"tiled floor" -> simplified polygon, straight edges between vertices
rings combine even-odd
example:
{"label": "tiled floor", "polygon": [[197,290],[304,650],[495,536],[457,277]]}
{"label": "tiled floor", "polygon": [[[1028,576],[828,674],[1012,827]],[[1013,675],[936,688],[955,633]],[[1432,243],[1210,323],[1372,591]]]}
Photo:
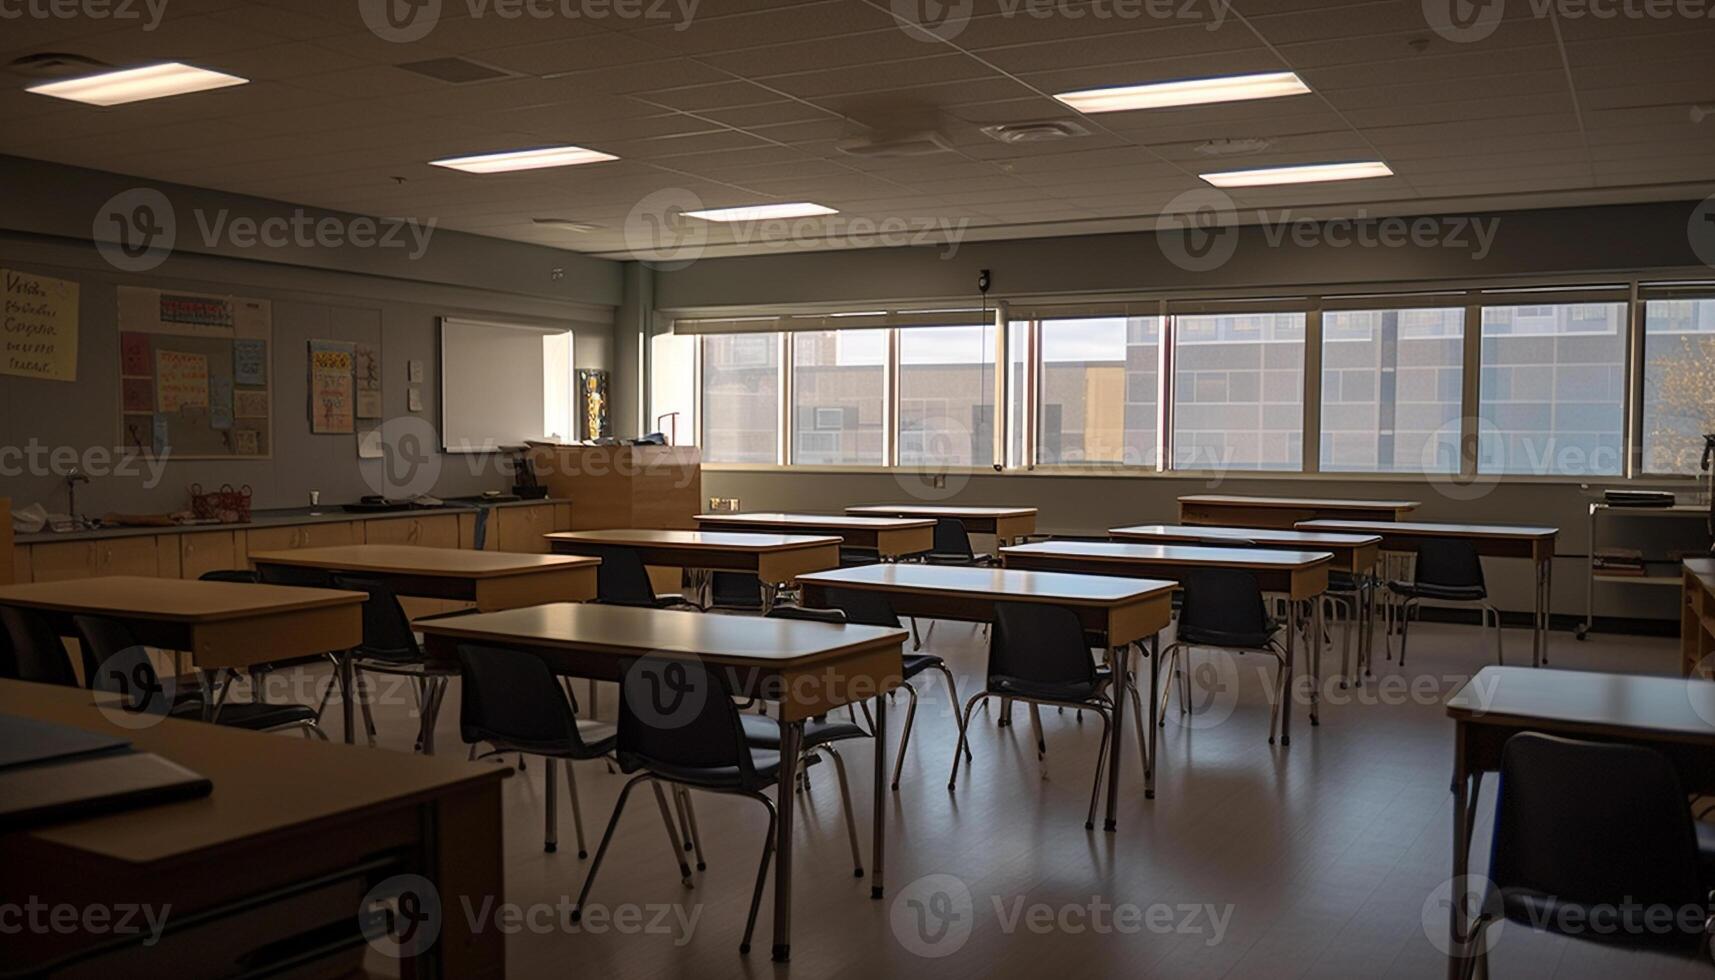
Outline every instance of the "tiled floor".
{"label": "tiled floor", "polygon": [[[1269,747],[1259,657],[1225,661],[1199,653],[1198,675],[1236,693],[1214,697],[1187,723],[1173,707],[1161,735],[1162,768],[1157,799],[1144,800],[1135,741],[1127,739],[1118,833],[1083,830],[1099,725],[1092,716],[1045,712],[1048,764],[1039,765],[1022,710],[1016,727],[998,728],[980,711],[972,732],[973,768],[952,794],[945,785],[956,731],[943,687],[928,674],[904,778],[891,807],[886,901],[871,901],[868,880],[854,880],[832,770],[817,765],[810,793],[800,799],[793,960],[786,968],[768,961],[771,891],[764,899],[754,951],[740,957],[738,946],[765,823],[754,801],[701,794],[696,807],[710,868],[682,888],[652,799],[634,795],[591,900],[614,916],[604,928],[568,926],[565,915],[589,864],[577,858],[569,806],[562,800],[560,852],[542,853],[542,764],[536,761],[506,784],[507,902],[533,908],[534,917],[509,939],[509,975],[517,977],[935,976],[941,978],[1077,976],[1226,977],[1438,977],[1445,969],[1437,947],[1446,918],[1433,894],[1449,871],[1451,727],[1438,704],[1446,692],[1486,662],[1489,653],[1475,628],[1425,622],[1414,627],[1409,677],[1379,658],[1377,677],[1361,690],[1329,689],[1321,726],[1312,730],[1300,710],[1291,748]],[[1508,928],[1492,960],[1496,977],[1704,976],[1708,966],[1625,953]],[[1582,644],[1559,632],[1553,636],[1553,668],[1669,673],[1678,647],[1673,639],[1597,636]],[[970,693],[983,666],[984,642],[970,626],[943,622],[932,638]],[[623,780],[596,762],[577,769],[592,852]],[[871,752],[860,743],[847,752],[862,840],[868,856]],[[377,715],[386,749],[405,750],[415,726],[401,691]],[[455,693],[439,724],[440,752],[461,755]],[[1515,664],[1527,655],[1528,634],[1510,629],[1506,638]],[[480,914],[482,902],[447,898],[445,915]],[[1488,799],[1473,853],[1486,852]],[[612,687],[603,691],[601,716],[612,718]]]}

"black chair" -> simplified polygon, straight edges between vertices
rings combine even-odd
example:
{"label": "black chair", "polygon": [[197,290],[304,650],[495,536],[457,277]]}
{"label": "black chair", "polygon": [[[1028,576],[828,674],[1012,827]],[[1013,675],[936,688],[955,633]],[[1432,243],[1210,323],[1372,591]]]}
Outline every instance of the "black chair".
{"label": "black chair", "polygon": [[[1267,654],[1276,660],[1275,694],[1271,699],[1268,743],[1275,742],[1281,700],[1284,696],[1286,653],[1275,638],[1282,625],[1269,616],[1258,581],[1252,572],[1241,569],[1203,568],[1189,572],[1181,581],[1182,600],[1174,640],[1164,652],[1161,666],[1168,671],[1169,684],[1162,692],[1160,725],[1165,725],[1165,711],[1175,677],[1180,681],[1180,713],[1189,713],[1191,700],[1190,686],[1189,649],[1200,647]],[[1180,667],[1182,652],[1187,667]]]}
{"label": "black chair", "polygon": [[542,659],[528,653],[460,643],[457,650],[461,668],[460,730],[463,741],[473,746],[486,742],[491,748],[477,757],[514,753],[542,756],[546,762],[545,791],[546,804],[544,850],[551,853],[557,850],[557,781],[555,759],[563,760],[574,817],[579,859],[587,857],[583,820],[573,761],[596,760],[612,753],[617,733],[613,725],[577,719],[574,705]]}
{"label": "black chair", "polygon": [[[686,887],[693,881],[661,784],[746,797],[760,802],[769,813],[766,834],[740,951],[748,953],[775,843],[777,806],[764,792],[779,779],[780,752],[751,746],[742,718],[725,675],[700,663],[649,657],[629,661],[624,668],[618,720],[616,758],[624,773],[636,773],[623,787],[570,917],[577,923],[632,790],[647,780],[651,785]],[[659,699],[663,691],[673,695],[664,705]]]}
{"label": "black chair", "polygon": [[[146,652],[123,622],[105,617],[77,615],[71,617],[83,647],[87,688],[128,693],[139,691],[161,691],[165,688]],[[313,736],[327,742],[327,736],[316,723],[317,713],[306,705],[249,702],[206,705],[204,692],[194,690],[173,693],[173,701],[166,713],[173,717],[207,721],[223,726],[261,732],[300,730],[306,738]]]}
{"label": "black chair", "polygon": [[709,582],[708,609],[719,609],[749,612],[759,612],[763,609],[762,584],[758,576],[752,573],[737,571],[712,571]]}
{"label": "black chair", "polygon": [[[965,736],[965,722],[957,711],[960,702],[954,675],[942,657],[927,653],[911,652],[903,655],[902,685],[907,692],[908,705],[891,784],[892,789],[898,790],[903,763],[913,729],[918,694],[911,680],[929,670],[939,671],[945,680],[962,744]],[[827,589],[827,600],[832,607],[842,612],[847,621],[856,624],[890,628],[902,628],[899,618],[885,594],[870,589]]]}
{"label": "black chair", "polygon": [[1481,609],[1484,630],[1493,616],[1497,662],[1504,665],[1500,612],[1489,602],[1481,561],[1472,542],[1464,539],[1433,538],[1423,540],[1417,548],[1412,581],[1396,580],[1388,582],[1389,590],[1404,600],[1398,609],[1399,665],[1404,668],[1409,625],[1412,613],[1420,608],[1423,601],[1451,605],[1476,605]]}
{"label": "black chair", "polygon": [[593,547],[577,552],[600,558],[601,562],[597,570],[597,601],[604,604],[651,608],[696,607],[679,594],[656,594],[645,565],[635,549],[620,547]]}
{"label": "black chair", "polygon": [[375,731],[368,697],[363,695],[365,672],[406,677],[413,680],[420,722],[415,746],[426,754],[434,754],[434,731],[449,679],[459,676],[458,671],[428,664],[411,623],[390,583],[381,578],[336,574],[331,581],[334,588],[365,593],[368,597],[362,607],[362,643],[351,651],[353,676],[370,741],[374,745]]}
{"label": "black chair", "polygon": [[10,642],[13,679],[72,687],[78,687],[77,676],[65,645],[48,620],[38,612],[10,606],[0,606],[0,618]]}
{"label": "black chair", "polygon": [[1573,938],[1704,958],[1711,934],[1714,844],[1710,826],[1695,821],[1675,768],[1663,754],[1642,746],[1575,740],[1527,732],[1510,737],[1503,749],[1488,879],[1493,886],[1468,934],[1478,976],[1488,977],[1484,932],[1499,919]]}
{"label": "black chair", "polygon": [[[1108,751],[1119,751],[1112,743],[1111,700],[1112,672],[1095,664],[1078,614],[1066,608],[1038,603],[998,602],[995,607],[996,619],[990,642],[984,689],[971,698],[963,708],[960,738],[947,788],[954,790],[963,750],[967,747],[970,718],[977,704],[991,697],[1025,701],[1034,707],[1043,704],[1093,710],[1101,717],[1103,724],[1085,829],[1093,829],[1096,804],[1105,771],[1104,764]],[[1039,762],[1044,759],[1045,741],[1037,712],[1030,714],[1038,745]]]}
{"label": "black chair", "polygon": [[938,518],[934,526],[931,549],[923,559],[930,564],[972,566],[986,566],[995,564],[993,556],[976,554],[972,547],[967,529],[963,522],[956,518]]}
{"label": "black chair", "polygon": [[221,569],[207,571],[199,576],[199,581],[207,581],[243,584],[257,584],[263,581],[261,573],[253,570],[239,569]]}

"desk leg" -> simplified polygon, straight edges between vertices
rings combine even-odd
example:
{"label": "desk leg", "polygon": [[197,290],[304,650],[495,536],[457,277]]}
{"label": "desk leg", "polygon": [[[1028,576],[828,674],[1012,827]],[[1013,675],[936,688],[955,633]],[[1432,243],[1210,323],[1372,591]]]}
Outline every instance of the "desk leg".
{"label": "desk leg", "polygon": [[1312,679],[1311,698],[1309,708],[1311,726],[1319,726],[1319,713],[1320,691],[1323,677],[1322,670],[1324,615],[1322,596],[1318,595],[1310,600],[1312,604],[1310,660],[1310,671]]}
{"label": "desk leg", "polygon": [[1462,954],[1465,930],[1463,893],[1465,878],[1468,873],[1468,855],[1469,845],[1466,816],[1469,782],[1464,763],[1461,738],[1455,738],[1461,749],[1456,758],[1453,785],[1453,844],[1452,873],[1449,898],[1448,980],[1461,980],[1465,971],[1466,961]]}
{"label": "desk leg", "polygon": [[887,778],[887,694],[876,698],[876,707],[874,715],[874,796],[871,898],[879,901],[884,895],[884,865],[886,830],[886,802],[890,795],[886,790]]}
{"label": "desk leg", "polygon": [[[1158,755],[1157,738],[1159,719],[1160,696],[1159,689],[1160,679],[1159,632],[1150,636],[1148,657],[1151,674],[1151,684],[1149,689],[1147,725],[1148,757],[1145,761],[1145,799],[1154,799]],[[1140,718],[1137,723],[1145,723],[1146,719]]]}
{"label": "desk leg", "polygon": [[1552,554],[1550,557],[1539,565],[1539,600],[1541,640],[1539,666],[1544,666],[1548,664],[1552,591]]}
{"label": "desk leg", "polygon": [[788,962],[790,954],[791,898],[793,871],[792,853],[796,774],[802,731],[802,721],[781,724],[780,766],[778,775],[777,804],[778,810],[776,848],[773,960],[777,962]]}
{"label": "desk leg", "polygon": [[1290,719],[1293,700],[1292,695],[1297,634],[1300,630],[1300,621],[1299,602],[1290,599],[1287,603],[1288,611],[1288,622],[1286,632],[1285,655],[1281,670],[1282,676],[1281,690],[1278,695],[1281,699],[1280,710],[1280,745],[1290,745]]}
{"label": "desk leg", "polygon": [[1113,720],[1108,763],[1109,767],[1106,812],[1104,830],[1110,832],[1115,831],[1118,796],[1118,786],[1121,770],[1120,760],[1123,753],[1125,709],[1129,696],[1128,690],[1129,674],[1129,644],[1112,648],[1110,660],[1113,679]]}
{"label": "desk leg", "polygon": [[344,650],[338,656],[338,671],[342,704],[342,717],[344,728],[345,744],[355,744],[355,711],[356,707],[355,674],[351,650]]}

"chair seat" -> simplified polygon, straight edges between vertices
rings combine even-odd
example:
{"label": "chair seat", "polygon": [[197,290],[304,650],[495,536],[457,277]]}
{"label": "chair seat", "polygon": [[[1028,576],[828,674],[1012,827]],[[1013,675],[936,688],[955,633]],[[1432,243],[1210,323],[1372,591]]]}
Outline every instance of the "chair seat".
{"label": "chair seat", "polygon": [[1034,700],[1068,702],[1085,702],[1093,700],[1112,682],[1112,671],[1106,667],[1097,667],[1094,682],[1048,682],[1002,676],[991,676],[988,680],[988,691],[1000,695],[1011,695]]}
{"label": "chair seat", "polygon": [[906,653],[903,657],[903,679],[909,679],[929,669],[936,669],[944,665],[944,659],[938,655],[918,653]]}
{"label": "chair seat", "polygon": [[840,566],[862,565],[880,564],[880,557],[877,552],[868,550],[841,548],[839,553]]}
{"label": "chair seat", "polygon": [[995,559],[991,556],[985,555],[967,555],[956,553],[939,553],[931,551],[924,556],[924,560],[929,564],[968,567],[982,567],[994,564]]}
{"label": "chair seat", "polygon": [[1356,592],[1358,585],[1355,577],[1351,572],[1345,571],[1329,571],[1327,591],[1332,592]]}
{"label": "chair seat", "polygon": [[476,731],[469,733],[478,736],[475,741],[487,741],[498,753],[521,752],[534,755],[582,760],[599,758],[614,752],[617,736],[617,728],[614,724],[580,719],[575,722],[581,743],[569,741],[541,742],[521,742],[491,737]]}
{"label": "chair seat", "polygon": [[1203,628],[1181,626],[1176,633],[1177,641],[1191,645],[1240,649],[1262,649],[1268,646],[1273,636],[1280,629],[1280,624],[1270,620],[1268,631],[1256,633],[1236,633]]}
{"label": "chair seat", "polygon": [[[756,790],[777,782],[781,762],[778,750],[752,747],[751,752],[752,764],[756,781],[746,786],[738,766],[695,768],[664,765],[657,762],[646,766],[650,771],[670,781],[690,786],[718,790],[744,789]],[[801,765],[805,767],[814,765],[820,761],[819,755],[800,758]]]}
{"label": "chair seat", "polygon": [[1462,586],[1444,586],[1427,583],[1396,581],[1389,581],[1388,588],[1398,595],[1414,598],[1447,601],[1480,601],[1487,598],[1486,588],[1480,585]]}
{"label": "chair seat", "polygon": [[[443,677],[458,676],[459,670],[455,667],[430,666],[419,653],[408,651],[388,651],[368,649],[360,647],[353,651],[353,666],[357,669],[372,672],[428,677]],[[422,640],[419,634],[418,643],[420,649]]]}
{"label": "chair seat", "polygon": [[[316,721],[316,711],[304,705],[284,703],[280,704],[245,702],[238,702],[221,705],[214,722],[222,726],[255,731],[271,729],[293,724]],[[189,718],[201,718],[200,707],[196,714],[183,716]]]}
{"label": "chair seat", "polygon": [[[807,750],[815,746],[843,740],[869,737],[869,733],[857,725],[843,722],[819,721],[813,719],[805,722],[801,748]],[[780,723],[772,717],[743,711],[740,716],[747,742],[754,749],[769,749],[777,752],[780,744]]]}

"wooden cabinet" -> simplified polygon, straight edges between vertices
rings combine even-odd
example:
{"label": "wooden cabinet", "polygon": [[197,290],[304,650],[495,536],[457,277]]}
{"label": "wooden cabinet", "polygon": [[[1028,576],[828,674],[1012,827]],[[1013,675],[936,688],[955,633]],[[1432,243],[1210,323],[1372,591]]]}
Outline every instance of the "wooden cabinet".
{"label": "wooden cabinet", "polygon": [[493,517],[496,527],[490,530],[494,550],[515,553],[548,553],[549,547],[544,535],[555,530],[555,504],[496,507]]}
{"label": "wooden cabinet", "polygon": [[349,522],[308,524],[300,528],[302,541],[295,547],[323,547],[355,544],[360,541],[353,523]]}
{"label": "wooden cabinet", "polygon": [[209,571],[239,569],[246,567],[247,561],[240,551],[235,533],[226,531],[188,533],[159,539],[164,542],[171,542],[175,536],[178,541],[180,570],[179,577],[194,580]]}
{"label": "wooden cabinet", "polygon": [[77,541],[33,545],[31,549],[31,581],[44,582],[91,577],[96,574],[96,543],[92,541]]}
{"label": "wooden cabinet", "polygon": [[254,528],[248,531],[245,546],[246,557],[250,552],[344,545],[359,543],[352,522],[330,522],[306,525]]}
{"label": "wooden cabinet", "polygon": [[460,547],[460,524],[458,515],[429,515],[368,520],[363,523],[364,542],[371,544],[394,544],[452,548]]}
{"label": "wooden cabinet", "polygon": [[[157,544],[154,536],[140,536],[99,540],[95,542],[95,574],[105,576],[157,576],[160,572],[160,563],[157,551]],[[178,565],[176,559],[171,565]]]}

